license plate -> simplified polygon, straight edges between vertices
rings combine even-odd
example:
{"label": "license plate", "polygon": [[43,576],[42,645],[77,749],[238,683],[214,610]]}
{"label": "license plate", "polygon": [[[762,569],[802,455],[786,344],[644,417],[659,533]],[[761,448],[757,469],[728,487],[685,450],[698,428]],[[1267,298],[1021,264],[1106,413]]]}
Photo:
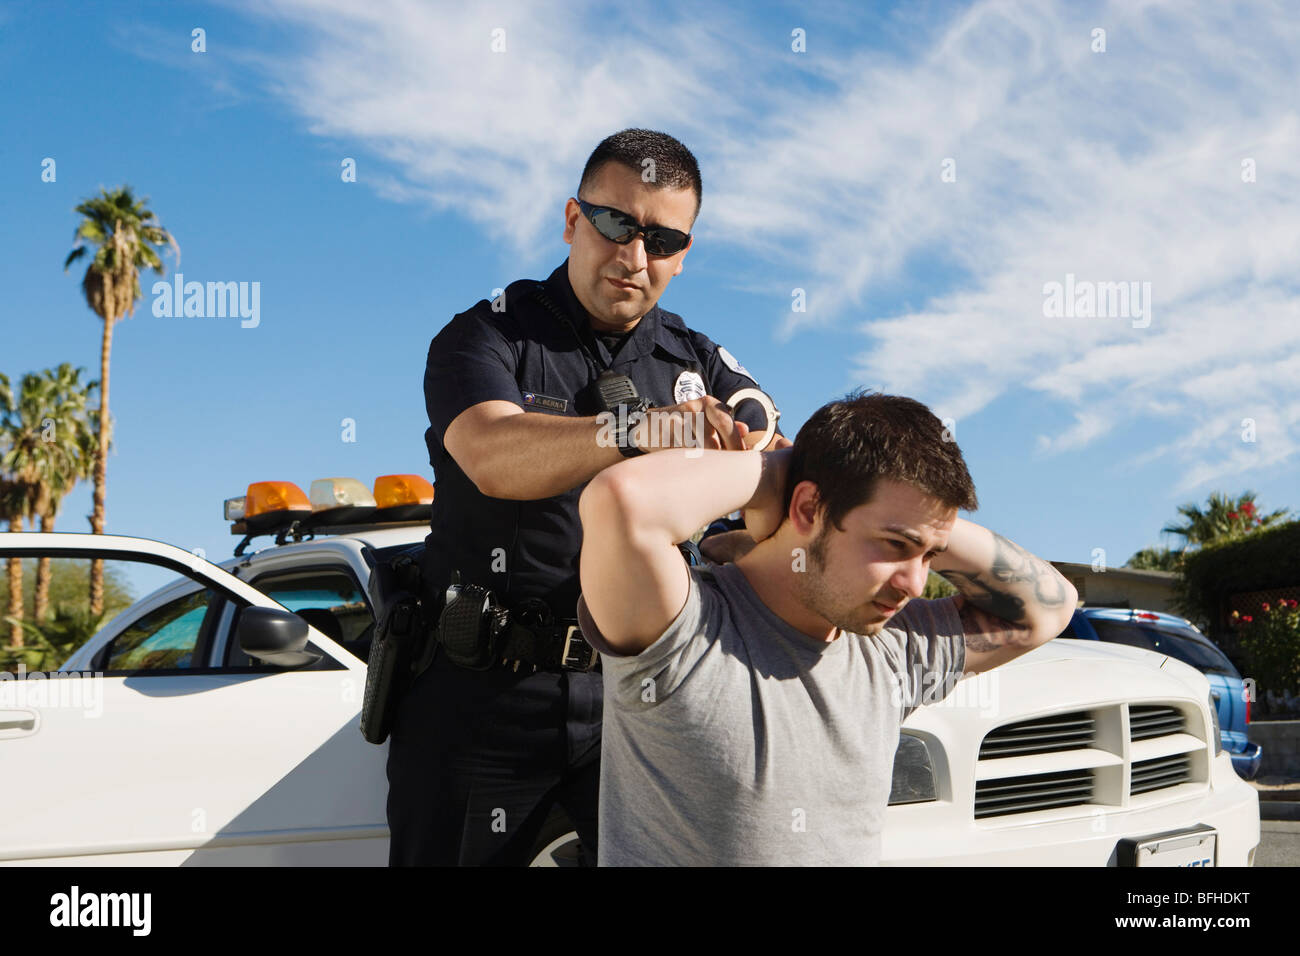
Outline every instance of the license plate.
{"label": "license plate", "polygon": [[1214,828],[1204,825],[1143,837],[1120,840],[1117,849],[1117,861],[1120,866],[1211,867],[1216,865],[1217,832]]}

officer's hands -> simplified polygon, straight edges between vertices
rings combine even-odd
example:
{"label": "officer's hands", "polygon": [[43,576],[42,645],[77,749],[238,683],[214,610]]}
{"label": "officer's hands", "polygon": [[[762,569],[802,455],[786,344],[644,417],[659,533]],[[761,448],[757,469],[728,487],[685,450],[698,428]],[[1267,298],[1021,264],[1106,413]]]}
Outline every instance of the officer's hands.
{"label": "officer's hands", "polygon": [[721,450],[746,450],[745,438],[749,433],[748,426],[733,419],[722,402],[712,395],[674,405],[649,409],[631,433],[634,444],[645,452],[687,447]]}

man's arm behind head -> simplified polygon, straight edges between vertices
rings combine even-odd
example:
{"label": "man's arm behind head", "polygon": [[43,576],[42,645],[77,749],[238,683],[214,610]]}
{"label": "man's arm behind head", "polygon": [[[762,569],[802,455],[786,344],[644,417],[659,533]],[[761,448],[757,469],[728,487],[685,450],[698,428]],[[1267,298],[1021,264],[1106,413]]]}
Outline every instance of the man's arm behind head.
{"label": "man's arm behind head", "polygon": [[685,605],[689,585],[688,572],[676,543],[686,539],[705,522],[748,505],[762,484],[768,457],[785,453],[668,449],[615,464],[588,483],[578,503],[583,537],[580,565],[581,588],[588,611],[610,646],[618,653],[635,654],[654,643]]}

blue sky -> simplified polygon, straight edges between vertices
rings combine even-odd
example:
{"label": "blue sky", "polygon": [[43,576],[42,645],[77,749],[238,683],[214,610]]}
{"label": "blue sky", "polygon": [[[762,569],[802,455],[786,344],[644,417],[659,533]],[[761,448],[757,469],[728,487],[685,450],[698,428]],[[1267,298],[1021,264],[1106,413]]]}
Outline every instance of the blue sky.
{"label": "blue sky", "polygon": [[[11,377],[69,360],[97,378],[100,324],[80,297],[81,268],[62,273],[81,198],[126,181],[143,194],[180,243],[186,280],[260,282],[260,325],[243,329],[238,318],[156,318],[148,272],[134,317],[116,326],[110,384],[117,445],[109,464],[108,531],[159,539],[221,559],[234,547],[219,507],[251,481],[416,472],[429,476],[421,380],[428,341],[453,315],[519,277],[543,277],[565,258],[561,213],[589,152],[605,134],[633,125],[679,136],[699,157],[705,187],[695,246],[660,302],[736,354],[775,398],[791,436],[816,407],[860,384],[914,396],[954,423],[982,502],[973,518],[1050,559],[1121,564],[1174,517],[1176,506],[1214,491],[1257,490],[1261,508],[1300,507],[1300,120],[1295,101],[1300,25],[1283,4],[978,2],[888,5],[788,4],[614,6],[266,0],[256,3],[16,3],[0,8],[0,165],[5,313],[0,368]],[[1077,281],[1151,283],[1150,319],[1045,315],[1044,286]],[[88,531],[89,487],[67,499],[58,530]],[[357,183],[340,181],[343,159],[356,160]],[[206,52],[191,51],[193,28],[205,30]],[[805,290],[807,311],[791,311],[793,289]],[[56,181],[41,181],[44,158],[56,160]],[[343,442],[343,419],[355,420],[356,442]],[[493,30],[504,29],[505,51],[492,52]],[[1242,441],[1242,420],[1253,420],[1256,441]]]}

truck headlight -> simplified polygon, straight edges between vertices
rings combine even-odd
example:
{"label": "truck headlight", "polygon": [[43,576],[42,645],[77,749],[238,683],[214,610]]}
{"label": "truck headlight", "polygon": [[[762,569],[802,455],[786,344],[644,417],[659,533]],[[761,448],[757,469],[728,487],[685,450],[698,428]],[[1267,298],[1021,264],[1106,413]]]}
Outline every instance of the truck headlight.
{"label": "truck headlight", "polygon": [[1222,752],[1222,741],[1221,728],[1217,711],[1217,703],[1214,697],[1213,691],[1211,691],[1208,700],[1210,712],[1212,720],[1212,727],[1214,739],[1214,755],[1217,756]]}
{"label": "truck headlight", "polygon": [[932,758],[924,741],[918,737],[903,733],[900,737],[894,760],[891,790],[889,805],[909,804],[937,800],[937,795]]}

